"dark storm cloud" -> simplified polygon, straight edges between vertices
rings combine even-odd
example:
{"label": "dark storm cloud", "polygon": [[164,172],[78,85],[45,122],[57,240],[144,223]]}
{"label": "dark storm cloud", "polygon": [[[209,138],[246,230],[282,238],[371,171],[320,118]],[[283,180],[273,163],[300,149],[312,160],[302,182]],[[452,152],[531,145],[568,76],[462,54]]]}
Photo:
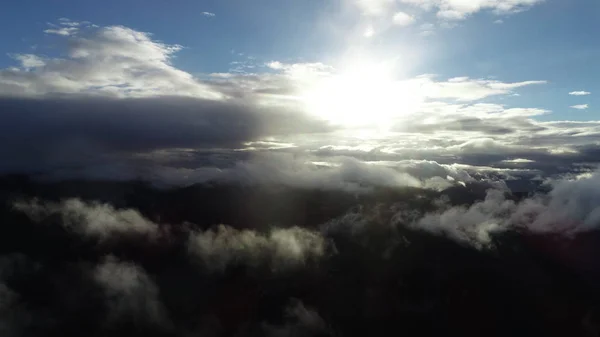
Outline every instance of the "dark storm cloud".
{"label": "dark storm cloud", "polygon": [[138,154],[158,150],[178,148],[238,148],[245,142],[279,134],[316,132],[326,130],[326,125],[295,111],[258,106],[245,102],[207,100],[179,97],[166,97],[119,99],[84,97],[72,98],[0,99],[0,152],[5,160],[2,166],[3,170],[26,169],[33,171],[58,163],[77,165],[104,155],[113,156]]}

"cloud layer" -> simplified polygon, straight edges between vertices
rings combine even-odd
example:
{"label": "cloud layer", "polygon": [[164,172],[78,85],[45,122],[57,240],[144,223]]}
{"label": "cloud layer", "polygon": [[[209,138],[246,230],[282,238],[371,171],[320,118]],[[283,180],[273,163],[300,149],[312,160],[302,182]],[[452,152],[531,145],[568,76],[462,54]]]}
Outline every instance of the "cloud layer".
{"label": "cloud layer", "polygon": [[[98,27],[90,23],[62,19],[51,28],[74,28],[70,34],[57,36],[68,48],[61,59],[32,54],[12,54],[20,66],[0,70],[0,130],[3,139],[0,155],[11,160],[0,165],[0,172],[36,174],[53,178],[133,179],[140,178],[171,185],[213,181],[262,183],[273,182],[294,186],[354,189],[372,186],[451,186],[445,175],[423,179],[389,163],[416,160],[433,161],[442,165],[456,164],[500,170],[518,170],[527,176],[560,174],[578,169],[580,164],[593,165],[598,128],[597,122],[540,122],[535,118],[552,112],[534,107],[514,107],[484,101],[504,99],[526,87],[544,85],[543,79],[506,82],[496,79],[460,77],[444,79],[429,75],[400,79],[385,77],[389,69],[367,64],[349,71],[322,63],[288,63],[276,61],[253,65],[257,72],[242,71],[194,76],[172,65],[173,57],[183,47],[154,40],[152,35],[121,26]],[[498,3],[473,7],[512,11],[521,8],[519,4],[503,5]],[[405,25],[412,14],[401,15]],[[345,123],[350,118],[356,123]]]}

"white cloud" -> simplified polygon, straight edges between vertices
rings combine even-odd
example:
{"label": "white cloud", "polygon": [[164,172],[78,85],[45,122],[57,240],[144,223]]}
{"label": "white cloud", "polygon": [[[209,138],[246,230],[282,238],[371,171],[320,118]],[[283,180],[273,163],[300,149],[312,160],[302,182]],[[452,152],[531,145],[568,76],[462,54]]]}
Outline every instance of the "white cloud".
{"label": "white cloud", "polygon": [[441,19],[450,20],[462,20],[466,18],[468,14],[468,13],[461,11],[450,9],[446,9],[448,10],[441,10],[436,13],[436,16]]}
{"label": "white cloud", "polygon": [[499,19],[497,20],[496,20],[492,23],[497,24],[502,24],[505,22],[503,20]]}
{"label": "white cloud", "polygon": [[473,14],[484,10],[488,10],[496,14],[500,14],[505,15],[520,12],[526,10],[535,5],[542,3],[545,0],[455,0],[398,0],[402,3],[412,5],[422,9],[422,10],[429,11],[433,9],[437,9],[436,16],[441,19],[448,20],[462,20]]}
{"label": "white cloud", "polygon": [[515,203],[504,199],[504,191],[498,190],[491,190],[484,201],[476,203],[469,207],[454,207],[434,213],[427,214],[411,225],[414,227],[432,232],[446,235],[455,240],[471,244],[477,247],[485,247],[491,243],[491,234],[497,231],[505,230],[504,223],[505,214],[513,212],[515,208]]}
{"label": "white cloud", "polygon": [[591,93],[587,91],[572,91],[574,92],[570,92],[569,95],[577,96],[581,96],[590,95]]}
{"label": "white cloud", "polygon": [[407,26],[412,24],[415,22],[415,18],[407,13],[403,12],[400,11],[395,13],[392,19],[394,24],[400,26]]}
{"label": "white cloud", "polygon": [[502,162],[506,163],[515,164],[530,163],[534,163],[535,161],[528,159],[521,158],[517,158],[515,159],[503,160]]}
{"label": "white cloud", "polygon": [[580,110],[584,110],[589,108],[589,105],[587,104],[578,104],[580,105],[576,105],[570,106],[571,108]]}
{"label": "white cloud", "polygon": [[519,203],[505,199],[504,193],[499,190],[491,190],[484,201],[475,203],[469,207],[450,207],[434,213],[427,214],[413,223],[414,227],[437,233],[445,234],[459,241],[472,244],[476,246],[484,246],[490,243],[490,233],[511,229],[519,229],[537,233],[547,233],[562,234],[568,236],[578,233],[595,230],[599,227],[600,219],[600,209],[597,205],[600,200],[599,188],[600,184],[600,172],[581,175],[572,180],[562,180],[554,182],[552,191],[547,196],[538,196],[527,199]]}
{"label": "white cloud", "polygon": [[188,244],[189,253],[200,261],[207,268],[211,270],[223,270],[231,264],[240,263],[255,267],[265,264],[276,270],[283,270],[287,268],[301,266],[310,259],[319,258],[325,253],[326,245],[325,239],[317,232],[313,232],[303,228],[295,227],[283,229],[276,228],[267,233],[261,233],[251,230],[238,230],[221,224],[215,229],[191,234]]}
{"label": "white cloud", "polygon": [[83,24],[85,24],[88,22],[79,22],[73,21],[67,18],[59,18],[59,25],[61,25],[71,27],[78,27]]}
{"label": "white cloud", "polygon": [[49,34],[53,34],[65,36],[71,36],[76,34],[79,30],[77,27],[62,27],[60,28],[53,28],[44,30],[45,33]]}
{"label": "white cloud", "polygon": [[252,160],[237,162],[228,168],[202,167],[195,169],[170,169],[159,170],[153,174],[162,180],[184,185],[212,181],[228,183],[238,183],[255,185],[272,186],[280,185],[301,188],[313,188],[327,190],[343,190],[355,192],[362,192],[370,190],[375,186],[398,187],[408,186],[417,187],[422,187],[424,183],[404,171],[374,163],[368,163],[352,158],[336,158],[328,167],[310,162],[314,158],[301,156],[297,158],[287,153],[269,153],[265,154],[255,154]]}
{"label": "white cloud", "polygon": [[0,69],[0,96],[34,96],[56,94],[88,94],[125,97],[141,97],[173,94],[177,95],[210,98],[218,98],[222,96],[208,88],[208,86],[198,81],[191,75],[172,66],[170,62],[173,55],[182,48],[178,45],[170,45],[152,40],[150,34],[133,30],[122,26],[99,27],[87,26],[84,34],[76,34],[78,27],[53,28],[45,32],[57,34],[68,42],[68,58],[43,58],[33,55],[19,56],[24,69],[35,64],[36,72],[27,72],[17,68]]}
{"label": "white cloud", "polygon": [[205,12],[200,13],[204,16],[210,17],[214,17],[217,15],[214,13],[205,11]]}
{"label": "white cloud", "polygon": [[26,69],[41,67],[45,65],[45,61],[41,58],[35,55],[31,54],[18,54],[13,56],[13,58],[21,62],[21,66]]}
{"label": "white cloud", "polygon": [[467,77],[463,77],[451,78],[444,82],[436,82],[429,76],[424,76],[416,80],[420,85],[421,90],[425,96],[433,98],[452,98],[461,101],[473,101],[496,95],[511,94],[514,89],[526,86],[546,83],[546,81],[527,81],[510,83],[506,83],[495,80],[483,79],[471,79]]}
{"label": "white cloud", "polygon": [[356,4],[363,14],[369,16],[381,16],[389,13],[390,8],[393,8],[395,0],[351,0],[356,2]]}
{"label": "white cloud", "polygon": [[78,199],[69,199],[58,203],[41,203],[37,200],[33,200],[29,202],[16,202],[14,205],[15,209],[24,213],[36,221],[40,221],[52,215],[60,215],[62,219],[62,225],[66,228],[82,235],[103,240],[108,239],[116,235],[132,234],[132,233],[151,236],[156,234],[158,230],[158,226],[144,218],[140,213],[132,209],[118,210],[112,206],[107,204],[93,203],[88,204]]}

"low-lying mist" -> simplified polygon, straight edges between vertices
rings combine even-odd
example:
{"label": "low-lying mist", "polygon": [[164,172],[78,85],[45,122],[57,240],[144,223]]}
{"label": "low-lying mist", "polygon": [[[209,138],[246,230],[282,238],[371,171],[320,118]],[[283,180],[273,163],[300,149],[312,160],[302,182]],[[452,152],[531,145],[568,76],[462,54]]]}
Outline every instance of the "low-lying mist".
{"label": "low-lying mist", "polygon": [[0,181],[2,204],[0,219],[0,336],[365,336],[369,335],[450,336],[595,336],[598,332],[600,266],[595,258],[600,251],[599,175],[593,175],[551,183],[545,191],[524,198],[490,183],[476,182],[453,186],[443,190],[417,187],[381,187],[360,191],[272,185],[206,184],[160,190],[142,182],[74,181],[40,182],[21,177],[6,177]]}

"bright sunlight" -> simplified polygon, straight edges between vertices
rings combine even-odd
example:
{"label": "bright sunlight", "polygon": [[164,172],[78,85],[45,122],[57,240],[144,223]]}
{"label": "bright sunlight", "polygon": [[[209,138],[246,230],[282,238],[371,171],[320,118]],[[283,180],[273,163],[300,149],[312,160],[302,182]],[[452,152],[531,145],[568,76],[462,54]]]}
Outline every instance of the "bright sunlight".
{"label": "bright sunlight", "polygon": [[358,127],[363,126],[382,128],[388,127],[394,118],[414,112],[418,109],[422,102],[422,96],[414,84],[407,81],[398,81],[392,77],[392,72],[386,67],[375,64],[363,63],[365,64],[355,64],[341,72],[319,80],[301,96],[307,107],[308,111],[335,124]]}

